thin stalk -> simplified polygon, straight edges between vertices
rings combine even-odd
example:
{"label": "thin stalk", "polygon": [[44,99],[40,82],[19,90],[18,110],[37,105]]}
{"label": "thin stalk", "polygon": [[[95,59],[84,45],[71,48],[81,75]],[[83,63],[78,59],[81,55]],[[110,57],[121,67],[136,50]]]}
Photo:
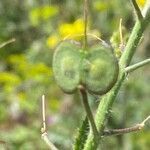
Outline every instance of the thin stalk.
{"label": "thin stalk", "polygon": [[87,31],[88,17],[88,0],[84,0],[84,49],[88,48],[87,47],[88,42],[87,41]]}
{"label": "thin stalk", "polygon": [[88,102],[87,94],[84,88],[80,88],[80,92],[82,96],[82,99],[85,110],[87,114],[87,116],[90,122],[94,136],[94,137],[96,141],[97,142],[99,138],[99,134],[95,123],[93,115]]}
{"label": "thin stalk", "polygon": [[11,39],[1,44],[0,45],[0,49],[11,43],[16,41],[16,39],[14,38],[12,39]]}
{"label": "thin stalk", "polygon": [[120,41],[120,45],[119,46],[121,51],[123,51],[125,47],[124,41],[123,38],[122,25],[122,18],[121,18],[119,23],[119,27]]}
{"label": "thin stalk", "polygon": [[139,20],[143,20],[143,17],[140,9],[136,1],[137,0],[131,0],[132,3],[134,7],[136,13]]}
{"label": "thin stalk", "polygon": [[145,120],[140,123],[135,125],[135,126],[130,127],[121,129],[116,129],[104,130],[103,135],[104,136],[106,136],[119,135],[128,133],[135,132],[142,130],[145,126],[145,124],[150,118],[150,116],[148,116]]}
{"label": "thin stalk", "polygon": [[126,67],[125,70],[127,73],[131,72],[137,69],[146,65],[150,63],[150,58],[145,60],[130,66]]}
{"label": "thin stalk", "polygon": [[124,45],[123,37],[122,28],[122,19],[121,17],[119,24],[119,28],[120,40],[120,45]]}
{"label": "thin stalk", "polygon": [[49,138],[46,129],[47,131],[46,126],[46,115],[45,100],[45,95],[42,95],[42,123],[43,125],[41,129],[41,137],[47,145],[50,150],[58,150],[55,146],[50,140]]}

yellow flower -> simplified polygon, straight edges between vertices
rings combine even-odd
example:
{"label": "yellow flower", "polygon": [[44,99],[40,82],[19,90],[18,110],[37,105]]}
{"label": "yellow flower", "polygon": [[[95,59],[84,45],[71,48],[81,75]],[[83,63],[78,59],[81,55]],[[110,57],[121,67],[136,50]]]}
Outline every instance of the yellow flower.
{"label": "yellow flower", "polygon": [[8,58],[8,62],[12,64],[17,64],[18,66],[18,64],[26,62],[26,59],[24,55],[22,54],[17,55],[13,54],[15,55],[10,55]]}
{"label": "yellow flower", "polygon": [[40,75],[42,75],[45,76],[43,75],[47,76],[51,76],[52,72],[51,73],[51,68],[50,68],[43,63],[39,63],[31,65],[28,72],[30,77],[34,77]]}
{"label": "yellow flower", "polygon": [[38,7],[31,10],[29,14],[29,18],[32,24],[32,25],[37,26],[40,22],[44,20],[48,20],[49,18],[54,16],[57,15],[58,11],[58,7],[54,6],[41,6],[43,7]]}
{"label": "yellow flower", "polygon": [[84,21],[81,19],[79,19],[77,20],[71,24],[70,22],[70,24],[68,23],[61,24],[59,27],[59,32],[62,38],[64,38],[68,36],[73,39],[74,39],[76,35],[80,35],[84,33]]}
{"label": "yellow flower", "polygon": [[10,72],[0,72],[0,84],[4,84],[13,85],[18,85],[20,83],[20,79],[17,75]]}
{"label": "yellow flower", "polygon": [[73,25],[74,27],[74,34],[83,34],[84,32],[84,21],[80,19],[79,19],[75,21]]}
{"label": "yellow flower", "polygon": [[13,54],[15,55],[10,55],[8,58],[8,62],[13,66],[18,73],[23,75],[24,76],[28,70],[28,69],[30,65],[28,61],[26,59],[25,55],[21,54],[17,55]]}
{"label": "yellow flower", "polygon": [[141,7],[145,7],[144,6],[146,2],[146,0],[136,0],[138,5]]}
{"label": "yellow flower", "polygon": [[64,23],[66,24],[63,24],[59,26],[59,30],[60,34],[63,38],[73,33],[72,27],[74,26],[71,24],[70,24]]}
{"label": "yellow flower", "polygon": [[55,16],[58,12],[58,7],[54,6],[44,6],[41,10],[42,14],[41,12],[41,18],[45,20],[49,19],[50,17]]}
{"label": "yellow flower", "polygon": [[58,36],[56,35],[52,35],[48,37],[46,43],[49,48],[53,48],[58,44],[59,40]]}

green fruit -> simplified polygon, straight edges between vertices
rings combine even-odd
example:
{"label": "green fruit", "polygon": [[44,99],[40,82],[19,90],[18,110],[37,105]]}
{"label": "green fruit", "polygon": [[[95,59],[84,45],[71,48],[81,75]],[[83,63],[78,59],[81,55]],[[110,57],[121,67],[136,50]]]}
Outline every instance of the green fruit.
{"label": "green fruit", "polygon": [[117,60],[114,55],[111,49],[98,45],[95,46],[90,48],[86,51],[81,50],[78,46],[69,42],[65,41],[60,44],[57,48],[53,58],[53,67],[54,75],[58,84],[65,92],[70,93],[74,92],[78,87],[80,85],[84,86],[90,93],[97,94],[101,95],[107,93],[113,86],[116,83],[118,75],[119,69]]}
{"label": "green fruit", "polygon": [[104,94],[108,92],[113,86],[116,82],[117,81],[119,66],[118,68],[118,63],[115,57],[112,52],[112,50],[104,47],[102,47],[99,45],[92,47],[88,54],[86,58],[87,61],[89,66],[87,68],[85,74],[84,74],[86,79],[84,85],[85,83],[85,87],[92,93],[97,94]]}
{"label": "green fruit", "polygon": [[53,60],[53,68],[54,76],[58,84],[63,90],[63,91],[67,93],[72,93],[75,89],[76,91],[77,86],[79,85],[80,77],[79,69],[81,58],[79,51],[79,47],[69,42],[65,42],[67,41],[63,42],[62,42],[57,48],[54,55]]}

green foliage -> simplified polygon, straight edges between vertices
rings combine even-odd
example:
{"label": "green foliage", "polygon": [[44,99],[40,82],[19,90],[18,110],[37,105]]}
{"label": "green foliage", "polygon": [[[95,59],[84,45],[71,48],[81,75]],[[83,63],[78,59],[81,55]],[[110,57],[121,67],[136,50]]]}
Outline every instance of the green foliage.
{"label": "green foliage", "polygon": [[[0,140],[5,140],[10,150],[11,149],[47,149],[40,136],[41,121],[40,110],[40,102],[41,95],[46,94],[47,106],[47,126],[50,139],[62,150],[70,150],[73,142],[73,138],[77,127],[80,123],[81,117],[84,113],[83,108],[79,99],[79,95],[75,94],[74,97],[66,95],[59,89],[55,82],[52,67],[52,55],[57,44],[67,36],[71,39],[82,41],[82,37],[76,37],[74,35],[83,34],[84,30],[83,9],[83,1],[77,0],[60,0],[38,1],[34,0],[26,1],[20,1],[0,0],[0,44],[12,38],[16,38],[16,42],[10,44],[0,49]],[[142,70],[138,70],[127,76],[128,80],[125,84],[118,96],[113,109],[114,110],[110,117],[109,124],[110,128],[117,128],[121,126],[127,126],[139,122],[148,115],[150,103],[149,102],[150,93],[149,78],[149,69],[144,66]],[[131,5],[128,1],[120,0],[116,0],[112,1],[108,0],[104,1],[95,0],[90,3],[90,14],[88,28],[88,32],[99,36],[109,42],[109,37],[113,37],[112,44],[118,56],[119,34],[118,29],[119,23],[119,19],[123,18],[123,36],[125,44],[134,22]],[[125,137],[117,138],[105,138],[102,142],[103,149],[124,149],[125,145],[121,144],[128,141],[128,145],[134,149],[142,148],[149,150],[149,140],[147,127],[141,134],[136,134]],[[149,29],[145,33],[144,40],[140,46],[132,63],[139,61],[149,56],[149,42]],[[97,107],[98,103],[97,95],[91,94],[93,100],[89,100],[94,113]],[[88,37],[91,46],[96,41]],[[144,1],[138,0],[142,10]],[[121,54],[119,49],[119,58]]]}
{"label": "green foliage", "polygon": [[78,130],[80,131],[76,132],[79,134],[77,134],[75,139],[74,148],[72,149],[77,150],[82,150],[84,147],[84,143],[86,142],[88,134],[90,128],[88,120],[88,118],[86,117],[82,124],[82,125]]}

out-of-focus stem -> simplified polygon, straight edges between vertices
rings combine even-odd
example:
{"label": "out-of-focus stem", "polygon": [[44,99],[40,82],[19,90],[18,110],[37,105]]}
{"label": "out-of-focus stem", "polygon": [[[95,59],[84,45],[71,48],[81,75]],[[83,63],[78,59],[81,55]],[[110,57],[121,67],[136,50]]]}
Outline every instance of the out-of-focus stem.
{"label": "out-of-focus stem", "polygon": [[87,41],[87,30],[88,16],[88,0],[84,0],[84,49],[88,48],[87,47],[88,42]]}
{"label": "out-of-focus stem", "polygon": [[146,65],[150,63],[150,59],[146,59],[146,60],[140,62],[130,66],[126,67],[125,70],[127,73],[131,72],[137,69]]}
{"label": "out-of-focus stem", "polygon": [[102,137],[103,136],[111,136],[116,135],[114,136],[128,133],[135,132],[142,130],[144,128],[145,124],[150,118],[150,116],[148,116],[145,120],[140,123],[135,125],[135,126],[130,127],[121,129],[116,129],[104,130]]}

